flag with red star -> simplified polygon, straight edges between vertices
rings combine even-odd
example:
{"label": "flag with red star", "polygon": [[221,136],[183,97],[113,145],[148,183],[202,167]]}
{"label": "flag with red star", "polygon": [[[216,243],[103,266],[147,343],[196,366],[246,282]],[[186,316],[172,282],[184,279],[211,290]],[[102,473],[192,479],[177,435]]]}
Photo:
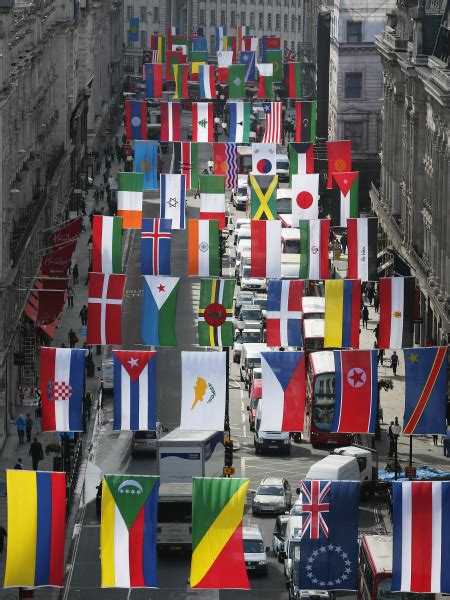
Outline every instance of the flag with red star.
{"label": "flag with red star", "polygon": [[179,279],[176,277],[152,276],[144,276],[144,286],[142,310],[141,323],[141,335],[143,344],[151,346],[176,346],[175,324]]}

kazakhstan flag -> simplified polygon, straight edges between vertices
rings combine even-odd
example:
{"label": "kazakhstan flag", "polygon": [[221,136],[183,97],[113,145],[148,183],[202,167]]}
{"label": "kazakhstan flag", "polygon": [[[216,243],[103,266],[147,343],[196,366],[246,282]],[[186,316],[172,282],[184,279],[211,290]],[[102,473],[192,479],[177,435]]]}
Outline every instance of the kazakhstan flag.
{"label": "kazakhstan flag", "polygon": [[144,173],[144,190],[155,190],[159,189],[157,162],[158,162],[158,141],[148,141],[134,140],[134,171],[140,173]]}

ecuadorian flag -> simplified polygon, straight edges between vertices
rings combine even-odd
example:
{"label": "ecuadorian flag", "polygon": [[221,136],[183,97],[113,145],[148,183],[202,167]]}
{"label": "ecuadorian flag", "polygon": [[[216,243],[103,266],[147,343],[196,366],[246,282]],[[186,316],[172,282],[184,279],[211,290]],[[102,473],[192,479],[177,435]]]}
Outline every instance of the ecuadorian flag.
{"label": "ecuadorian flag", "polygon": [[7,470],[6,476],[7,484],[8,537],[6,566],[4,587],[28,587],[51,586],[62,587],[64,582],[64,553],[66,490],[65,474],[57,472],[43,472],[12,470]]}

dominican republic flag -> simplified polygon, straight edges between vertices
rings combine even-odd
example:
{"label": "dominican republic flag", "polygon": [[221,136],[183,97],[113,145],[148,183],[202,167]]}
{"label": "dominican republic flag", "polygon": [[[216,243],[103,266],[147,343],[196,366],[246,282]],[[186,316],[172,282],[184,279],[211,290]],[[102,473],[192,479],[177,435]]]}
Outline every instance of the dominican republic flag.
{"label": "dominican republic flag", "polygon": [[161,126],[160,141],[165,142],[177,142],[181,141],[181,103],[177,102],[160,102]]}
{"label": "dominican republic flag", "polygon": [[305,102],[299,101],[295,103],[296,113],[296,119],[295,142],[299,143],[305,142],[316,143],[316,130],[317,108],[317,101]]}
{"label": "dominican republic flag", "polygon": [[181,174],[186,176],[186,189],[197,189],[198,185],[198,144],[189,142],[180,142],[174,143],[173,156],[174,162],[171,171],[175,174]]}
{"label": "dominican republic flag", "polygon": [[192,102],[192,142],[208,142],[212,143],[214,140],[214,123],[213,104],[206,102]]}
{"label": "dominican republic flag", "polygon": [[156,352],[145,351],[113,350],[114,400],[114,413],[113,430],[137,431],[142,430],[156,430]]}
{"label": "dominican republic flag", "polygon": [[270,143],[281,144],[282,140],[282,102],[263,102],[263,107],[265,115],[265,127],[263,139],[263,143]]}
{"label": "dominican republic flag", "polygon": [[257,94],[256,98],[266,98],[270,99],[274,97],[273,86],[273,75],[274,65],[271,63],[259,63],[257,67],[259,75],[259,82]]}
{"label": "dominican republic flag", "polygon": [[240,51],[240,63],[245,65],[246,67],[245,82],[254,82],[256,79],[256,53],[249,51]]}
{"label": "dominican republic flag", "polygon": [[339,190],[339,194],[340,198],[337,211],[332,211],[332,213],[338,213],[339,217],[334,219],[336,226],[347,227],[347,219],[359,217],[359,171],[347,172],[337,174],[333,174],[333,180]]}
{"label": "dominican republic flag", "polygon": [[145,64],[143,68],[143,72],[146,89],[146,98],[150,99],[153,98],[162,98],[163,80],[163,73],[162,71],[163,65],[155,61],[151,64]]}
{"label": "dominican republic flag", "polygon": [[98,215],[94,215],[92,229],[92,271],[106,273],[120,273],[122,269],[122,217],[113,217]]}
{"label": "dominican republic flag", "polygon": [[220,230],[225,228],[225,175],[199,175],[200,204],[200,212],[199,216],[201,220],[218,220]]}
{"label": "dominican republic flag", "polygon": [[141,275],[171,275],[170,255],[171,245],[171,219],[147,218],[143,219],[141,234]]}
{"label": "dominican republic flag", "polygon": [[314,174],[314,145],[308,142],[296,143],[291,142],[288,145],[289,164],[291,180],[293,175],[298,174]]}
{"label": "dominican republic flag", "polygon": [[146,105],[146,101],[125,100],[125,118],[126,134],[127,140],[147,140],[147,124]]}
{"label": "dominican republic flag", "polygon": [[250,263],[251,277],[277,279],[281,277],[281,221],[271,221],[251,221],[251,254]]}
{"label": "dominican republic flag", "polygon": [[276,144],[252,143],[252,173],[255,175],[263,175],[276,174]]}
{"label": "dominican republic flag", "polygon": [[328,246],[329,242],[330,222],[328,219],[312,219],[310,220],[300,220],[299,224],[300,236],[300,271],[299,275],[301,279],[314,280],[329,279],[329,255]]}
{"label": "dominican republic flag", "polygon": [[377,240],[378,218],[357,218],[347,220],[348,256],[348,267],[347,278],[352,279],[360,279],[363,281],[378,281],[377,262]]}
{"label": "dominican republic flag", "polygon": [[125,275],[113,274],[89,273],[88,310],[87,345],[122,345],[121,326],[121,310],[126,279]]}
{"label": "dominican republic flag", "polygon": [[334,350],[335,374],[335,405],[331,432],[354,433],[375,433],[378,391],[377,374],[377,350]]}
{"label": "dominican republic flag", "polygon": [[266,325],[267,329],[266,340],[267,346],[272,347],[277,347],[302,346],[302,321],[303,317],[302,302],[304,282],[296,280],[269,280],[268,285]]}
{"label": "dominican republic flag", "polygon": [[229,102],[228,107],[230,120],[229,135],[229,142],[240,143],[249,143],[250,125],[250,104],[247,102]]}
{"label": "dominican republic flag", "polygon": [[292,198],[292,220],[295,224],[298,220],[307,219],[318,219],[319,209],[319,173],[312,174],[293,174],[291,178]]}
{"label": "dominican republic flag", "polygon": [[347,173],[352,171],[352,141],[327,141],[328,163],[328,175],[327,190],[332,188],[333,175],[337,173]]}
{"label": "dominican republic flag", "polygon": [[82,407],[83,401],[85,370],[85,361],[86,351],[81,349],[53,348],[41,347],[40,354],[40,380],[42,411],[42,431],[57,431],[62,432],[83,431]]}
{"label": "dominican republic flag", "polygon": [[215,69],[214,65],[199,65],[199,90],[201,99],[216,99],[217,97],[216,89],[215,84]]}
{"label": "dominican republic flag", "polygon": [[450,481],[402,481],[392,482],[393,502],[393,563],[391,588],[393,592],[403,592],[445,594],[450,594],[450,509]]}
{"label": "dominican republic flag", "polygon": [[185,175],[169,174],[161,174],[160,185],[161,194],[160,199],[160,219],[171,219],[172,223],[172,229],[185,229],[186,193],[186,188]]}
{"label": "dominican republic flag", "polygon": [[305,396],[305,352],[279,352],[261,352],[262,384],[261,415],[260,430],[280,432],[302,431],[304,424]]}
{"label": "dominican republic flag", "polygon": [[393,278],[380,278],[379,283],[380,307],[380,316],[378,342],[378,349],[395,349],[413,346],[414,314],[415,290],[415,277],[395,277]]}

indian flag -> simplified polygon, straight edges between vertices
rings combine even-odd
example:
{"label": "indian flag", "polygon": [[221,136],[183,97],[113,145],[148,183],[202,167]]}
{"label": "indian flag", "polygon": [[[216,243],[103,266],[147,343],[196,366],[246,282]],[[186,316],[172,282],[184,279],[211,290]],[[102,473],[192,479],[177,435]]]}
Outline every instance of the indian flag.
{"label": "indian flag", "polygon": [[316,280],[329,279],[329,262],[328,245],[330,226],[330,221],[327,219],[313,219],[309,220],[299,220],[300,238],[300,279]]}
{"label": "indian flag", "polygon": [[219,276],[219,229],[217,220],[190,220],[188,223],[188,275],[197,276]]}
{"label": "indian flag", "polygon": [[122,273],[122,217],[113,217],[96,215],[93,217],[92,238],[92,272],[108,273]]}
{"label": "indian flag", "polygon": [[225,175],[199,175],[200,189],[200,220],[215,220],[219,221],[219,226],[221,230],[225,227]]}
{"label": "indian flag", "polygon": [[117,215],[123,217],[123,229],[142,229],[142,209],[143,197],[144,177],[143,173],[118,172],[118,206]]}

